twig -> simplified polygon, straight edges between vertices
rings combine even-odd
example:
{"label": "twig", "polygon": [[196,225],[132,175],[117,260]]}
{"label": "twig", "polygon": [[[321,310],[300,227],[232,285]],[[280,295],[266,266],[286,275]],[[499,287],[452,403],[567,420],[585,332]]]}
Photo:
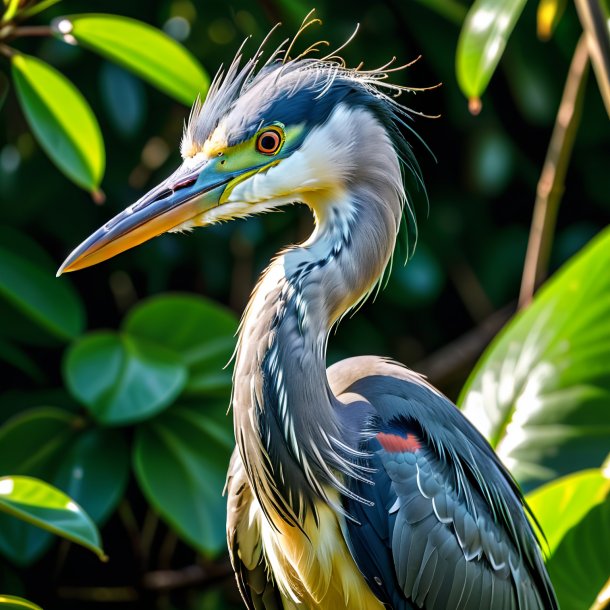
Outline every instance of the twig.
{"label": "twig", "polygon": [[228,561],[216,567],[212,570],[200,565],[193,565],[177,570],[159,570],[150,572],[144,575],[142,582],[142,586],[146,589],[156,591],[166,591],[198,585],[210,583],[225,579],[232,575],[233,571]]}
{"label": "twig", "polygon": [[588,66],[588,50],[586,37],[583,33],[577,44],[571,63],[542,172],[538,183],[533,215],[523,273],[519,301],[519,308],[524,308],[531,302],[534,292],[546,275],[556,221],[558,209],[564,190],[565,178],[573,147],[574,140],[580,120]]}
{"label": "twig", "polygon": [[21,37],[45,37],[54,35],[54,30],[49,26],[21,26],[13,29],[9,37],[11,39]]}
{"label": "twig", "polygon": [[484,350],[493,338],[513,314],[516,305],[512,303],[494,313],[484,320],[476,327],[415,365],[414,369],[423,374],[435,385],[445,387],[455,380],[458,375],[465,374],[471,369],[472,365]]}
{"label": "twig", "polygon": [[589,610],[605,610],[610,607],[610,577],[598,595],[594,603]]}
{"label": "twig", "polygon": [[85,601],[102,602],[113,602],[117,603],[134,601],[139,598],[139,593],[134,587],[128,586],[106,587],[66,587],[59,587],[57,593],[60,598]]}

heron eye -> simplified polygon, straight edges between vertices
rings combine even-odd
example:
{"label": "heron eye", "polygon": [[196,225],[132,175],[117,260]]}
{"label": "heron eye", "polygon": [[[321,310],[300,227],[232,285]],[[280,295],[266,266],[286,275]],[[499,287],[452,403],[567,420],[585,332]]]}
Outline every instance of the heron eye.
{"label": "heron eye", "polygon": [[271,155],[277,152],[282,142],[282,139],[279,133],[275,130],[268,130],[261,133],[257,138],[256,145],[257,150],[262,154]]}

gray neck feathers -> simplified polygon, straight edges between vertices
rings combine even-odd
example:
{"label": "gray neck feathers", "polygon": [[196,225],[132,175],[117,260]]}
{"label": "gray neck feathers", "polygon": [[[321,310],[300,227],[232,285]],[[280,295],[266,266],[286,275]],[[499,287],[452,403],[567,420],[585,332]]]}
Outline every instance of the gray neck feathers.
{"label": "gray neck feathers", "polygon": [[371,138],[364,142],[350,141],[354,170],[341,194],[327,199],[322,212],[310,203],[316,217],[316,229],[308,241],[282,252],[266,270],[254,291],[243,318],[235,367],[233,400],[236,438],[248,476],[263,510],[277,512],[288,522],[297,526],[316,497],[327,499],[328,488],[335,488],[345,495],[350,493],[344,485],[345,476],[363,477],[362,472],[353,464],[358,438],[351,438],[341,422],[341,404],[332,393],[326,375],[326,346],[329,329],[348,310],[371,291],[391,257],[402,212],[403,194],[399,164],[394,149],[380,124],[364,111],[359,111],[366,114],[368,133],[373,132],[375,145],[371,152]]}

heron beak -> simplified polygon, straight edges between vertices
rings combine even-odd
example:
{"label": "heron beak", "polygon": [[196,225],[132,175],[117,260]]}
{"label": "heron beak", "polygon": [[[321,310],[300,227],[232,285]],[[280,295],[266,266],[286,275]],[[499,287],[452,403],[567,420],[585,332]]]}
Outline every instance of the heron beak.
{"label": "heron beak", "polygon": [[211,159],[193,172],[181,168],[166,180],[108,222],[89,237],[70,254],[58,270],[57,275],[81,269],[99,263],[165,232],[170,231],[208,210],[219,205],[221,197],[228,183],[241,172],[220,172],[215,159]]}

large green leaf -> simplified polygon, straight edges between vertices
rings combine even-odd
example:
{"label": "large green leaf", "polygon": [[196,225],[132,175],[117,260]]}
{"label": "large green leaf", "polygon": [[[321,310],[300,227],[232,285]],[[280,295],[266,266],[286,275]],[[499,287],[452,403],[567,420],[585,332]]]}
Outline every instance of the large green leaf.
{"label": "large green leaf", "polygon": [[58,339],[65,340],[72,339],[82,332],[85,322],[85,315],[81,301],[69,282],[58,281],[54,276],[53,265],[47,265],[23,252],[21,247],[17,249],[3,239],[0,245],[0,296],[4,297],[21,315],[25,316],[30,324],[34,323],[39,331],[41,329]]}
{"label": "large green leaf", "polygon": [[593,507],[605,501],[610,491],[610,480],[598,469],[591,469],[566,476],[545,485],[528,494],[527,501],[537,519],[546,538],[549,557],[552,557],[560,543],[568,531],[579,523]]}
{"label": "large green leaf", "polygon": [[27,522],[88,548],[94,552],[101,558],[105,557],[100,544],[99,532],[90,517],[68,496],[56,488],[38,479],[20,476],[0,477],[0,511]]}
{"label": "large green leaf", "polygon": [[78,185],[90,191],[97,191],[103,175],[105,164],[105,154],[103,141],[97,121],[87,102],[73,84],[54,68],[37,58],[21,54],[16,54],[11,58],[13,79],[19,100],[29,124],[42,147],[59,169]]}
{"label": "large green leaf", "polygon": [[206,554],[216,554],[225,547],[225,531],[224,527],[226,508],[222,492],[233,441],[230,420],[225,414],[225,405],[212,409],[189,406],[174,407],[159,417],[137,428],[136,432],[134,462],[135,472],[143,492],[162,517],[193,547]]}
{"label": "large green leaf", "polygon": [[0,608],[3,610],[42,610],[39,606],[28,600],[19,597],[8,595],[0,594]]}
{"label": "large green leaf", "polygon": [[508,39],[525,5],[526,0],[475,0],[467,15],[459,37],[456,55],[456,72],[459,85],[463,92],[475,105],[486,88],[504,51]]}
{"label": "large green leaf", "polygon": [[142,22],[121,16],[105,14],[81,14],[62,17],[54,20],[53,27],[58,37],[70,36],[80,44],[131,70],[158,88],[186,105],[191,105],[198,95],[204,96],[209,84],[209,78],[195,58],[182,46],[162,32],[151,26]]}
{"label": "large green leaf", "polygon": [[67,386],[75,397],[83,403],[100,423],[107,425],[122,425],[146,419],[168,407],[182,390],[187,380],[187,371],[185,366],[173,352],[125,333],[98,332],[87,335],[73,344],[67,352],[64,369]]}
{"label": "large green leaf", "polygon": [[[48,481],[66,493],[85,509],[95,522],[102,523],[117,505],[125,488],[129,471],[129,455],[124,438],[118,431],[99,429],[83,429],[84,422],[81,418],[60,409],[47,407],[33,409],[13,418],[0,428],[0,475],[13,474],[34,476]],[[24,522],[17,522],[11,517],[0,513],[0,551],[19,565],[28,565],[40,557],[54,540],[50,534]]]}
{"label": "large green leaf", "polygon": [[176,294],[155,297],[144,302],[131,311],[124,324],[124,329],[131,334],[172,350],[179,354],[189,369],[189,380],[185,390],[192,393],[226,396],[231,386],[231,372],[225,368],[235,347],[235,334],[237,330],[238,322],[234,314],[228,310],[209,300],[191,295]]}
{"label": "large green leaf", "polygon": [[[605,501],[595,506],[573,527],[566,534],[552,556],[546,564],[558,598],[561,610],[583,610],[591,607],[599,594],[610,579],[610,497],[606,496]],[[597,608],[608,607],[600,604]]]}
{"label": "large green leaf", "polygon": [[483,355],[465,386],[460,399],[465,415],[477,425],[521,484],[528,488],[570,472],[599,466],[606,456],[610,442],[610,300],[610,230],[606,230],[570,261],[542,288],[530,307],[515,317],[495,339]]}

